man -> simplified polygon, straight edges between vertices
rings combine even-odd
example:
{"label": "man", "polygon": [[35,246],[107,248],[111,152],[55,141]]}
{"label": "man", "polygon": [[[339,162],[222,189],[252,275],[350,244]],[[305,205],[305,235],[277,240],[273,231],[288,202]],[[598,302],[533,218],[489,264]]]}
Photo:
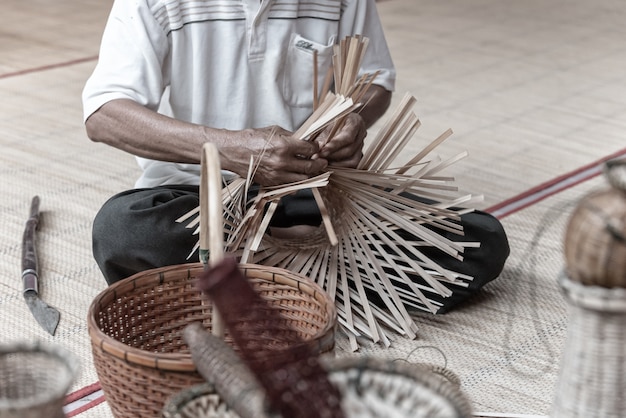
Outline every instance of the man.
{"label": "man", "polygon": [[[197,238],[174,220],[198,205],[199,163],[202,145],[209,141],[217,145],[223,171],[245,176],[251,156],[257,156],[266,149],[254,182],[267,186],[302,180],[323,171],[329,165],[355,167],[359,162],[366,131],[388,108],[395,81],[395,71],[373,0],[116,0],[103,35],[99,61],[83,92],[84,115],[88,137],[136,155],[143,172],[134,189],[116,195],[105,204],[94,221],[93,237],[94,255],[108,283],[112,283],[137,272],[160,266],[184,263]],[[379,72],[360,112],[350,115],[340,131],[329,140],[322,134],[317,142],[301,141],[290,136],[313,111],[313,56],[315,50],[320,84],[332,59],[332,47],[338,40],[357,34],[368,37],[369,43],[360,73]],[[302,193],[284,199],[273,221],[275,227],[320,223],[317,207],[309,194]],[[499,274],[503,261],[500,255],[487,279],[479,281],[478,287]]]}

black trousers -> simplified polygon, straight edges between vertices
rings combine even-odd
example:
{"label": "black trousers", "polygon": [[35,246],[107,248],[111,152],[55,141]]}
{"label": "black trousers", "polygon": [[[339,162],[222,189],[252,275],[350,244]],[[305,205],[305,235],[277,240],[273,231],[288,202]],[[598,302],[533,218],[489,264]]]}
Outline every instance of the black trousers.
{"label": "black trousers", "polygon": [[[141,271],[166,266],[198,261],[197,252],[188,259],[189,253],[199,238],[182,224],[174,221],[199,205],[199,190],[197,186],[181,186],[177,185],[145,189],[133,189],[115,195],[105,203],[96,216],[93,226],[93,250],[94,256],[108,284],[115,282]],[[468,288],[454,287],[454,294],[446,298],[434,298],[443,304],[438,313],[444,313],[468,298],[500,274],[510,251],[505,231],[498,220],[485,212],[476,211],[462,216],[465,236],[461,237],[450,233],[447,238],[457,240],[480,242],[480,248],[467,248],[464,253],[464,260],[460,261],[434,248],[423,250],[431,258],[444,267],[474,277]],[[310,191],[306,190],[282,199],[270,225],[277,227],[287,227],[295,225],[320,225],[321,217]],[[416,275],[416,282],[421,279]]]}

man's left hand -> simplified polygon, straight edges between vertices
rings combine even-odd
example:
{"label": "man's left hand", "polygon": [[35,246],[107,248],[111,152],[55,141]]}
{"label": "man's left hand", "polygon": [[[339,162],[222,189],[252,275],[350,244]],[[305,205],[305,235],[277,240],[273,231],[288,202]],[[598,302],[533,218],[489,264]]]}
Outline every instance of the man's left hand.
{"label": "man's left hand", "polygon": [[333,126],[328,127],[315,139],[320,145],[320,149],[318,156],[327,160],[329,165],[350,168],[355,168],[360,161],[363,155],[363,150],[364,140],[367,134],[366,126],[362,117],[355,113],[351,113],[344,118],[340,127],[332,138],[328,138]]}

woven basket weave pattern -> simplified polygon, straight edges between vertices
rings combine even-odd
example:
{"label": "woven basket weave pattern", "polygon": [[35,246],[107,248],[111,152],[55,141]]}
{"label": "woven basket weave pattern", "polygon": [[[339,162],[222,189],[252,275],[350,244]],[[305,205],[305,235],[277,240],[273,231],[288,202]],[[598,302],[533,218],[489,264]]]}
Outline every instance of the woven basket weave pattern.
{"label": "woven basket weave pattern", "polygon": [[[157,417],[169,397],[183,389],[204,381],[197,372],[182,336],[183,329],[192,322],[202,322],[207,329],[211,327],[211,303],[204,300],[195,286],[197,276],[205,268],[200,262],[151,270],[139,273],[107,288],[93,301],[88,318],[95,367],[108,402],[116,417]],[[302,276],[274,268],[244,264],[240,266],[256,291],[273,306],[280,310],[283,318],[281,323],[267,324],[267,340],[256,343],[273,346],[280,337],[280,330],[289,327],[296,330],[301,337],[310,342],[314,351],[320,353],[333,352],[336,315],[334,305],[321,288]],[[231,342],[227,333],[225,340]]]}
{"label": "woven basket weave pattern", "polygon": [[623,417],[626,410],[626,399],[623,395],[625,389],[624,382],[624,364],[626,364],[626,330],[624,326],[626,315],[626,289],[583,285],[564,276],[559,279],[569,305],[569,319],[567,336],[561,361],[560,372],[551,413],[551,418],[594,418]]}

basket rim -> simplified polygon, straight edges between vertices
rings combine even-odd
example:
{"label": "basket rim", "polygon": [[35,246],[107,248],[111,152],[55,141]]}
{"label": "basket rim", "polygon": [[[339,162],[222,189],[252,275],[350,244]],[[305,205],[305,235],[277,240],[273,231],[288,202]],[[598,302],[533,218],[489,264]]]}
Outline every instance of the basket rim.
{"label": "basket rim", "polygon": [[[169,353],[151,352],[127,345],[109,336],[102,331],[96,321],[96,313],[101,306],[101,301],[112,293],[117,296],[118,289],[123,286],[126,291],[133,291],[136,287],[127,285],[132,282],[149,274],[155,274],[154,279],[162,283],[167,282],[162,274],[183,268],[190,270],[206,267],[200,262],[173,265],[142,271],[121,280],[109,286],[100,292],[93,300],[89,308],[87,326],[90,339],[93,348],[98,347],[102,352],[131,364],[164,371],[191,372],[198,372],[190,353]],[[326,299],[325,308],[327,314],[330,319],[319,332],[320,335],[325,335],[334,330],[337,319],[337,312],[334,301],[330,297],[317,283],[301,274],[276,267],[242,263],[238,265],[243,272],[247,271],[264,270],[270,272],[272,276],[276,274],[287,275],[297,283],[297,289],[311,296],[316,300]],[[120,296],[127,292],[119,292]]]}
{"label": "basket rim", "polygon": [[430,370],[421,363],[414,363],[390,361],[379,357],[369,356],[363,357],[329,357],[323,358],[323,364],[328,374],[329,378],[334,374],[346,373],[350,370],[357,370],[361,372],[369,371],[391,375],[402,376],[413,380],[418,384],[430,389],[447,402],[449,406],[453,408],[458,415],[464,417],[472,415],[473,407],[470,399],[461,388],[461,387],[446,377],[432,370]]}

